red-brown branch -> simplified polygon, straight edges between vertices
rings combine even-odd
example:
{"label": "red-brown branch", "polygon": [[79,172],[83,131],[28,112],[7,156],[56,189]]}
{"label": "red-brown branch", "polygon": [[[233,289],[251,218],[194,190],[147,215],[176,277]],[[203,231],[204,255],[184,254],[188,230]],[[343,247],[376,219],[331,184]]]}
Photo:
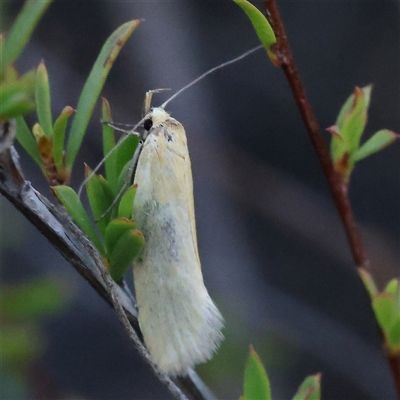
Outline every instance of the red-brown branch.
{"label": "red-brown branch", "polygon": [[400,357],[395,355],[389,355],[388,360],[389,358],[389,364],[391,368],[394,378],[398,396],[399,400],[400,398]]}
{"label": "red-brown branch", "polygon": [[281,62],[281,66],[287,78],[299,110],[308,132],[311,141],[332,194],[333,199],[342,221],[350,246],[354,262],[356,267],[367,267],[367,260],[359,231],[353,215],[352,209],[347,194],[347,184],[341,181],[341,179],[334,169],[331,160],[329,151],[321,134],[318,122],[307,99],[304,88],[300,80],[279,12],[275,0],[264,0],[265,6],[269,14],[270,21],[273,27],[277,40],[275,52]]}
{"label": "red-brown branch", "polygon": [[[275,51],[279,59],[290,86],[300,112],[307,129],[312,144],[316,153],[332,194],[334,202],[339,213],[347,235],[353,258],[356,267],[368,268],[368,263],[357,225],[354,218],[350,202],[347,195],[347,183],[342,181],[338,174],[334,170],[328,149],[320,132],[319,125],[315,116],[307,99],[304,88],[301,82],[294,62],[293,57],[279,12],[275,0],[263,0],[268,13],[269,18],[277,38],[277,43]],[[399,357],[389,356],[388,360],[394,379],[398,396],[400,400],[400,361]]]}

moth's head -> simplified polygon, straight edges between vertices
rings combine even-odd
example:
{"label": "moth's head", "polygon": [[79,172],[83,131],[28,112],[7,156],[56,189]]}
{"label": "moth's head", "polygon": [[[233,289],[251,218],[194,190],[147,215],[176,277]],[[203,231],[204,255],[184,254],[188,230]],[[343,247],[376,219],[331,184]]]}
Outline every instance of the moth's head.
{"label": "moth's head", "polygon": [[170,118],[170,116],[164,109],[157,107],[158,108],[153,108],[151,112],[148,115],[143,124],[145,130],[148,131],[153,127],[155,127],[160,125]]}
{"label": "moth's head", "polygon": [[159,149],[164,148],[164,147],[179,155],[184,156],[187,152],[186,148],[187,144],[185,131],[181,123],[173,118],[161,107],[157,107],[152,109],[143,122],[143,126],[145,131],[144,138],[147,142],[150,133],[152,138],[152,143],[156,143]]}

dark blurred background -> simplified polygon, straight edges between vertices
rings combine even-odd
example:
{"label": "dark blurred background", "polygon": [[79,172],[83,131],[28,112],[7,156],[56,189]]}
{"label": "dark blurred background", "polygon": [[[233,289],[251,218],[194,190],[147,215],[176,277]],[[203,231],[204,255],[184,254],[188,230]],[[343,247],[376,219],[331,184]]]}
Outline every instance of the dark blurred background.
{"label": "dark blurred background", "polygon": [[[381,348],[381,339],[373,318],[368,299],[355,270],[340,220],[282,71],[272,65],[262,50],[241,61],[213,74],[174,100],[167,109],[185,126],[191,153],[199,246],[206,285],[226,319],[225,340],[214,360],[196,369],[220,399],[237,399],[242,392],[243,371],[250,343],[265,362],[271,380],[274,399],[290,399],[306,375],[322,372],[322,399],[396,399],[392,378]],[[154,96],[154,106],[205,71],[259,44],[256,35],[241,9],[231,1],[96,1],[68,2],[55,0],[41,21],[18,66],[21,73],[36,67],[43,58],[50,76],[53,112],[56,117],[65,105],[76,107],[81,88],[106,38],[121,24],[136,17],[145,19],[126,44],[110,73],[102,94],[110,101],[114,121],[134,123],[139,120],[146,90],[167,87],[173,91]],[[1,201],[2,235],[1,253],[3,283],[18,284],[39,277],[57,282],[65,304],[61,313],[41,318],[40,325],[43,345],[27,381],[16,381],[9,373],[3,383],[3,399],[165,399],[172,398],[135,353],[112,310],[34,228],[3,197]],[[356,87],[374,83],[368,126],[363,140],[382,127],[400,132],[399,31],[399,2],[386,0],[365,2],[347,1],[278,1],[301,78],[322,129],[334,124],[341,105]],[[355,166],[349,193],[371,264],[372,271],[381,288],[388,280],[399,275],[400,198],[400,147],[399,142]],[[76,188],[83,179],[83,161],[94,167],[101,158],[100,100],[77,161],[72,183]],[[52,197],[37,166],[20,150],[25,175],[40,192]],[[7,29],[23,3],[18,1],[1,1],[3,30]],[[33,125],[34,115],[27,120]]]}

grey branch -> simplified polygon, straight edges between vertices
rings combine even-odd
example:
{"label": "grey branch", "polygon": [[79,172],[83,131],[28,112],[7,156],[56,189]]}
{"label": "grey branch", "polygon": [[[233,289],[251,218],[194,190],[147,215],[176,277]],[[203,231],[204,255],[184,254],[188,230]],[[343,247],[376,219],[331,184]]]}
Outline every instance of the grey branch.
{"label": "grey branch", "polygon": [[[137,317],[137,313],[132,294],[126,286],[119,286],[112,279],[102,261],[100,254],[62,208],[54,205],[46,198],[34,189],[29,182],[25,180],[19,164],[19,156],[12,144],[12,140],[15,135],[13,122],[0,125],[0,193],[5,197],[37,228],[75,269],[114,310],[134,346],[149,365],[159,380],[164,383],[173,395],[178,399],[187,400],[186,396],[174,381],[173,381],[157,367],[143,343]],[[215,400],[215,397],[194,371],[190,371],[190,375],[176,379],[184,391],[195,400]]]}

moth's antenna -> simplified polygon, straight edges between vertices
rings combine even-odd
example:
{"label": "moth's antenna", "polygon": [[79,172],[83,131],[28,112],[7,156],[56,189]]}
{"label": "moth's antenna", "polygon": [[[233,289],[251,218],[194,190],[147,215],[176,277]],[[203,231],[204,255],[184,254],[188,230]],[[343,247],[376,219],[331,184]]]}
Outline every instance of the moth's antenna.
{"label": "moth's antenna", "polygon": [[[145,106],[145,110],[146,114],[130,131],[125,131],[117,127],[113,126],[114,129],[122,131],[128,134],[120,140],[113,149],[110,150],[96,167],[81,184],[78,191],[78,195],[80,196],[84,186],[90,180],[105,161],[130,135],[139,135],[135,130],[144,122],[147,117],[150,107],[151,98],[153,94],[162,91],[169,89],[158,89],[148,92],[150,93],[148,97],[146,95]],[[192,86],[210,74],[218,70],[236,62],[246,57],[259,49],[263,48],[263,44],[249,50],[237,57],[221,64],[211,69],[204,73],[194,80],[179,90],[162,104],[160,108],[164,109],[166,105],[184,91]]]}
{"label": "moth's antenna", "polygon": [[194,80],[179,90],[162,104],[162,105],[159,107],[164,109],[167,104],[179,95],[184,91],[198,82],[210,74],[218,70],[236,62],[246,57],[256,51],[265,47],[262,45],[260,45],[248,51],[235,58],[223,63],[216,66],[204,73]]}

